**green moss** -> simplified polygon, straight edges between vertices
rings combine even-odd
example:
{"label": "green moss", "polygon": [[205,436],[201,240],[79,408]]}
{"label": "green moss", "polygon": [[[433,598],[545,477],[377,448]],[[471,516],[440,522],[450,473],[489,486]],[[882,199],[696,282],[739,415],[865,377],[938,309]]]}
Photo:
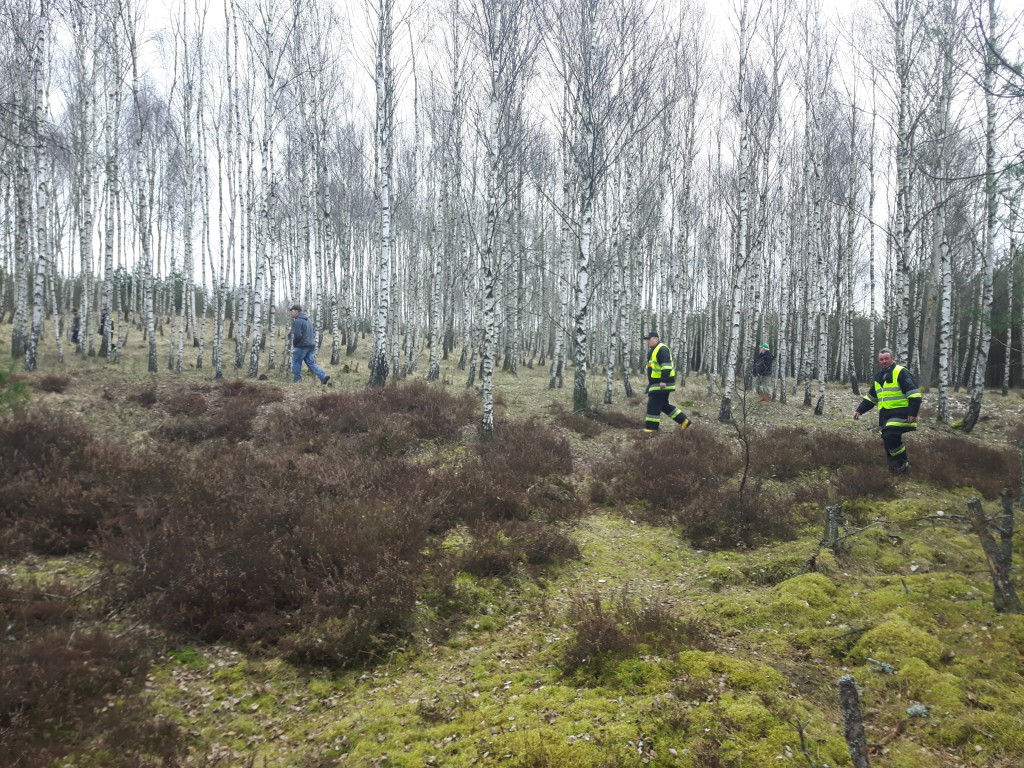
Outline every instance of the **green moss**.
{"label": "green moss", "polygon": [[204,656],[195,648],[187,646],[169,651],[167,655],[174,663],[196,670],[203,669],[207,666],[208,662]]}
{"label": "green moss", "polygon": [[746,579],[743,573],[733,566],[725,564],[712,564],[705,571],[704,577],[709,587],[713,589],[717,589],[723,586],[732,586],[744,583]]}
{"label": "green moss", "polygon": [[902,688],[906,698],[923,703],[938,713],[953,713],[963,710],[963,693],[961,689],[962,681],[954,675],[936,671],[920,658],[911,658],[903,662],[898,670],[896,678]]}
{"label": "green moss", "polygon": [[1006,615],[999,620],[1007,627],[1007,637],[1010,645],[1015,652],[1019,654],[1024,654],[1024,615]]}
{"label": "green moss", "polygon": [[840,569],[840,565],[834,553],[828,549],[821,549],[817,554],[816,565],[819,572],[827,576],[831,576],[837,573]]}
{"label": "green moss", "polygon": [[686,674],[695,680],[704,682],[712,680],[717,681],[724,677],[726,685],[733,689],[766,692],[774,692],[786,685],[786,679],[774,669],[766,665],[757,664],[715,652],[687,651],[679,654],[677,658],[679,672]]}
{"label": "green moss", "polygon": [[726,693],[718,700],[718,707],[722,717],[727,720],[731,729],[735,731],[741,731],[746,739],[763,739],[777,722],[777,718],[766,708],[756,696],[749,693]]}
{"label": "green moss", "polygon": [[933,751],[921,746],[917,741],[899,740],[893,740],[886,748],[883,766],[887,768],[919,768],[936,764]]}
{"label": "green moss", "polygon": [[790,579],[778,585],[775,590],[777,594],[787,596],[803,601],[816,608],[825,607],[832,604],[837,588],[829,578],[819,573],[808,573]]}
{"label": "green moss", "polygon": [[914,626],[900,616],[895,615],[863,634],[850,653],[851,658],[863,664],[869,657],[898,666],[903,662],[915,657],[934,667],[938,664],[943,651],[942,643],[930,634]]}
{"label": "green moss", "polygon": [[643,658],[639,659],[628,659],[621,662],[616,666],[611,677],[612,685],[623,690],[633,692],[651,687],[655,685],[664,685],[669,678],[664,663],[650,659]]}

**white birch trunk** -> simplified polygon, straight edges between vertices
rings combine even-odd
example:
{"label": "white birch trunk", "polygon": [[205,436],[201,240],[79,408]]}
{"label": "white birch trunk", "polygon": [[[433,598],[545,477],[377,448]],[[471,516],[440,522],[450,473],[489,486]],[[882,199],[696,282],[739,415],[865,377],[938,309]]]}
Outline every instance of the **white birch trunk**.
{"label": "white birch trunk", "polygon": [[732,420],[731,403],[735,387],[736,365],[739,351],[740,325],[742,314],[742,291],[746,275],[748,257],[749,175],[748,163],[749,151],[749,129],[746,112],[746,70],[749,45],[748,32],[748,0],[742,0],[739,18],[739,59],[737,92],[737,118],[740,132],[737,165],[738,178],[736,251],[733,273],[730,333],[724,372],[724,385],[718,420],[724,422]]}
{"label": "white birch trunk", "polygon": [[952,369],[950,359],[952,302],[953,284],[949,244],[943,240],[940,246],[941,305],[939,323],[938,383],[937,414],[938,421],[948,424],[950,422],[949,397],[948,393],[950,377]]}
{"label": "white birch trunk", "polygon": [[[997,63],[994,53],[986,47],[984,84],[986,113],[985,156],[985,235],[982,252],[979,327],[973,370],[971,398],[963,425],[963,431],[970,433],[980,416],[985,387],[991,332],[991,322],[993,299],[994,243],[998,201],[995,161],[996,143],[996,114],[994,84]],[[995,0],[987,0],[988,39],[993,47],[997,45]]]}
{"label": "white birch trunk", "polygon": [[370,361],[370,376],[369,383],[373,386],[384,386],[389,373],[388,350],[388,326],[390,302],[392,260],[391,249],[391,164],[393,115],[393,76],[391,64],[392,26],[392,0],[380,0],[378,20],[375,76],[376,94],[376,132],[377,177],[379,201],[379,264],[377,294],[377,312],[374,331],[375,339]]}

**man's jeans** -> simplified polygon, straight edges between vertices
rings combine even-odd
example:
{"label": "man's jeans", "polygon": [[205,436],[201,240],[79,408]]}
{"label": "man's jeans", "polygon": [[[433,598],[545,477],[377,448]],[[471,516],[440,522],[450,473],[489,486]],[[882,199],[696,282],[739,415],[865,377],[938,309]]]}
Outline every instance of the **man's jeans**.
{"label": "man's jeans", "polygon": [[302,373],[302,363],[305,362],[308,367],[318,378],[322,383],[326,377],[325,372],[316,365],[316,347],[293,348],[293,383],[297,383],[301,381]]}

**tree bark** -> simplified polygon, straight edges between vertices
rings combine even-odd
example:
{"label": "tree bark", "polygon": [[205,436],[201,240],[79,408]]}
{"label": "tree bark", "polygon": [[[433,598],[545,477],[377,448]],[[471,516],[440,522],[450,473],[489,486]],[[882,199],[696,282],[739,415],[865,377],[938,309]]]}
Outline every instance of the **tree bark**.
{"label": "tree bark", "polygon": [[855,680],[852,676],[846,675],[839,679],[838,683],[840,704],[844,723],[844,736],[846,740],[854,768],[869,768],[870,764],[868,756],[867,743],[863,722],[859,693]]}

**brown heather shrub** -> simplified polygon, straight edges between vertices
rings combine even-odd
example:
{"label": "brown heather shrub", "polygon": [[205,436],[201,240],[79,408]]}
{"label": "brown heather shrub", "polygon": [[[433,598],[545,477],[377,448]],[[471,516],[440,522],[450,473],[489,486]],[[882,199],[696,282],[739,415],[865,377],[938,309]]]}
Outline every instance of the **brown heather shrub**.
{"label": "brown heather shrub", "polygon": [[489,440],[476,444],[476,455],[460,465],[443,467],[431,476],[431,496],[445,526],[507,520],[525,520],[538,516],[553,521],[575,518],[583,513],[583,506],[570,487],[561,478],[572,473],[572,457],[567,440],[539,420],[507,423]]}
{"label": "brown heather shrub", "polygon": [[698,424],[689,428],[684,437],[674,434],[649,438],[638,438],[635,448],[626,449],[615,459],[595,468],[593,493],[612,504],[626,504],[636,501],[645,501],[657,511],[672,511],[702,493],[702,489],[717,487],[740,470],[741,466],[734,448],[706,427]]}
{"label": "brown heather shrub", "polygon": [[17,580],[0,572],[0,616],[8,639],[42,628],[65,627],[77,618],[75,606],[70,599],[74,592],[72,588],[59,581],[48,583],[43,587],[35,579]]}
{"label": "brown heather shrub", "polygon": [[556,422],[562,426],[580,434],[585,437],[593,437],[604,431],[603,427],[635,429],[642,420],[615,410],[606,409],[598,406],[592,406],[583,411],[575,412],[569,412],[564,404],[557,402],[553,402],[548,405],[548,411],[552,413]]}
{"label": "brown heather shrub", "polygon": [[1020,461],[1018,452],[984,445],[975,439],[957,436],[942,437],[928,441],[916,441],[912,435],[907,441],[911,477],[941,488],[972,487],[985,498],[997,499],[1003,487],[1014,489],[1020,488]]}
{"label": "brown heather shrub", "polygon": [[587,412],[588,417],[606,426],[618,429],[639,429],[643,422],[643,414],[641,410],[637,415],[625,414],[615,410],[599,408],[596,407]]}
{"label": "brown heather shrub", "polygon": [[500,522],[484,522],[470,527],[471,542],[458,556],[459,569],[477,576],[506,576],[513,572],[521,565],[538,566],[555,564],[579,557],[580,553],[575,541],[566,533],[552,524],[532,521],[509,520]]}
{"label": "brown heather shrub", "polygon": [[895,478],[889,471],[882,452],[880,449],[874,467],[860,465],[843,468],[836,472],[833,482],[840,499],[850,499],[866,497],[881,498],[893,497],[896,487]]}
{"label": "brown heather shrub", "polygon": [[82,425],[67,415],[41,408],[30,413],[0,422],[0,482],[24,473],[34,473],[39,481],[51,475],[54,466],[59,464],[63,468],[75,468],[84,465],[84,448],[91,440],[91,433]]}
{"label": "brown heather shrub", "polygon": [[208,409],[208,405],[205,397],[200,392],[194,391],[176,393],[169,397],[164,404],[165,408],[169,414],[176,416],[198,416],[205,413]]}
{"label": "brown heather shrub", "polygon": [[398,386],[370,391],[379,396],[379,410],[383,413],[393,413],[401,417],[407,430],[411,430],[419,439],[451,441],[458,438],[463,428],[474,420],[478,406],[476,399],[466,393],[454,395],[436,385],[418,380]]}
{"label": "brown heather shrub", "polygon": [[653,653],[666,655],[685,649],[711,650],[714,645],[706,629],[689,620],[675,616],[669,608],[661,604],[634,599],[627,591],[622,591],[606,606],[597,594],[577,597],[570,606],[568,619],[574,628],[574,634],[564,650],[562,660],[563,669],[568,673],[582,672],[589,678],[599,678],[620,660],[636,653]]}
{"label": "brown heather shrub", "polygon": [[223,397],[236,399],[250,403],[253,407],[270,403],[281,402],[284,398],[284,391],[280,386],[272,385],[258,385],[241,379],[222,382],[221,393]]}
{"label": "brown heather shrub", "polygon": [[741,501],[736,485],[732,483],[701,489],[701,493],[685,500],[677,515],[685,536],[694,547],[711,550],[750,547],[772,540],[793,538],[800,521],[791,496],[780,491],[766,489],[758,482],[749,481]]}
{"label": "brown heather shrub", "polygon": [[570,619],[575,633],[563,652],[562,662],[566,672],[573,672],[584,668],[597,677],[604,671],[610,660],[626,656],[635,649],[635,640],[617,621],[613,610],[606,610],[598,594],[587,597],[577,598],[570,610]]}
{"label": "brown heather shrub", "polygon": [[64,393],[72,381],[70,376],[63,374],[53,373],[44,375],[37,380],[36,386],[40,391],[55,393]]}
{"label": "brown heather shrub", "polygon": [[247,398],[241,398],[237,401],[228,403],[220,402],[214,410],[197,410],[189,415],[180,414],[170,423],[162,425],[157,429],[157,433],[166,440],[177,441],[194,444],[217,439],[235,443],[252,439],[258,402]]}
{"label": "brown heather shrub", "polygon": [[168,491],[123,521],[123,530],[107,542],[105,552],[124,563],[126,596],[143,600],[154,622],[210,640],[231,640],[247,646],[282,644],[285,652],[299,660],[340,665],[359,661],[402,633],[414,608],[432,521],[420,487],[420,473],[400,463],[353,457],[342,463],[299,454],[255,455],[240,447],[229,453],[199,452],[192,473],[167,474]]}
{"label": "brown heather shrub", "polygon": [[490,472],[512,476],[523,482],[531,481],[552,475],[567,475],[573,472],[572,454],[568,441],[539,419],[530,419],[525,421],[506,423],[497,429],[493,437],[478,444],[477,452],[485,469]]}
{"label": "brown heather shrub", "polygon": [[592,438],[601,434],[604,430],[599,423],[595,420],[582,413],[574,413],[562,413],[556,417],[557,423],[566,428],[586,438]]}
{"label": "brown heather shrub", "polygon": [[127,396],[128,401],[140,404],[145,407],[149,407],[155,404],[158,400],[157,392],[155,384],[147,383],[132,389]]}
{"label": "brown heather shrub", "polygon": [[794,505],[808,505],[823,506],[828,503],[828,495],[826,486],[821,483],[801,483],[797,484],[788,484],[787,487],[792,494],[792,501]]}
{"label": "brown heather shrub", "polygon": [[[467,395],[456,397],[437,386],[418,381],[413,383],[349,392],[330,392],[305,401],[292,409],[276,412],[268,417],[268,427],[261,440],[271,443],[286,442],[309,452],[317,453],[346,446],[352,451],[375,450],[381,455],[395,455],[406,451],[418,440],[454,441],[459,438],[464,427],[472,421],[476,406],[474,400]],[[365,440],[352,444],[349,439],[353,435],[366,436]]]}
{"label": "brown heather shrub", "polygon": [[[96,630],[89,632],[71,628],[40,633],[17,643],[7,642],[0,657],[0,765],[21,768],[42,768],[68,758],[85,749],[103,748],[111,757],[103,764],[116,767],[176,765],[175,756],[183,737],[171,722],[155,720],[153,712],[129,696],[141,689],[150,662],[137,643]],[[151,755],[149,761],[140,755]]]}
{"label": "brown heather shrub", "polygon": [[14,556],[30,551],[42,554],[63,554],[84,550],[105,522],[134,506],[134,491],[145,491],[148,458],[145,453],[99,441],[82,424],[65,415],[37,409],[31,414],[0,422],[0,552]]}
{"label": "brown heather shrub", "polygon": [[769,429],[753,433],[749,441],[752,473],[784,480],[796,477],[799,473],[825,466],[834,468],[877,464],[878,454],[877,442],[824,430],[812,431],[805,428],[786,427]]}

